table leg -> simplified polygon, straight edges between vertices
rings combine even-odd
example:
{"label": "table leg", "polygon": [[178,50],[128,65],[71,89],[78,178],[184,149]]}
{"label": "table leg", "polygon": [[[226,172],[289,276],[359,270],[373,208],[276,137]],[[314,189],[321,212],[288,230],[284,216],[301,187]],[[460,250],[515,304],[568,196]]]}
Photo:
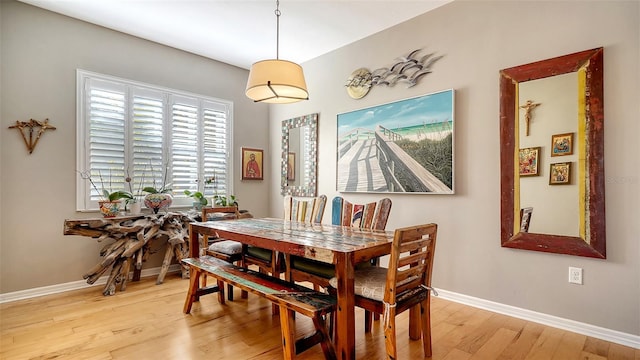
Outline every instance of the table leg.
{"label": "table leg", "polygon": [[189,254],[191,258],[199,258],[200,254],[199,233],[193,229],[193,225],[189,224]]}
{"label": "table leg", "polygon": [[355,306],[354,283],[354,266],[352,258],[344,253],[336,254],[336,276],[338,281],[337,294],[336,339],[335,339],[337,358],[343,360],[355,360]]}

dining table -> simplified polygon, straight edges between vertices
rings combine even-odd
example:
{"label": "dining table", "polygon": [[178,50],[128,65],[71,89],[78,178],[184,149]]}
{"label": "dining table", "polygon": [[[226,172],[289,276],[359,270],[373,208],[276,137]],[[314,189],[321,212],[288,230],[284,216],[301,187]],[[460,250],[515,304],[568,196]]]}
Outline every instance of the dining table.
{"label": "dining table", "polygon": [[207,222],[190,222],[190,256],[196,258],[202,255],[203,248],[200,235],[216,236],[248,245],[261,247],[285,254],[301,256],[322,262],[334,264],[337,281],[336,295],[337,299],[335,344],[337,359],[355,359],[355,312],[354,269],[355,265],[390,253],[393,240],[393,232],[380,230],[361,229],[353,227],[324,224],[314,224],[271,218],[252,218],[229,221]]}

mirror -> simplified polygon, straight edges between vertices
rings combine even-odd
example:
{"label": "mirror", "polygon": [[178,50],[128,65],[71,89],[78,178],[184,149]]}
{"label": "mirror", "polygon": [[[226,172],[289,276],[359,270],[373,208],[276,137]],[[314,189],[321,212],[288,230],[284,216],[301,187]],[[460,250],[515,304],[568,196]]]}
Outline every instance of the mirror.
{"label": "mirror", "polygon": [[318,114],[316,113],[282,121],[282,147],[281,170],[281,194],[286,195],[312,197],[316,197],[317,185],[317,132]]}
{"label": "mirror", "polygon": [[598,48],[501,70],[500,75],[501,200],[501,243],[505,247],[606,259],[604,183],[604,138],[603,79],[603,48]]}

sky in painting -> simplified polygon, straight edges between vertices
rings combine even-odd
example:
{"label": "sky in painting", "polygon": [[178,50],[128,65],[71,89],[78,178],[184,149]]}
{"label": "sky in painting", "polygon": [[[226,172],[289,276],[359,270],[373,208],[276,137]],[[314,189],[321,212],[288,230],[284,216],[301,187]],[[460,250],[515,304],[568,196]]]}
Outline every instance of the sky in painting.
{"label": "sky in painting", "polygon": [[394,129],[408,127],[417,125],[438,123],[453,120],[453,89],[444,91],[364,109],[353,111],[348,113],[338,114],[338,137],[339,137],[357,128],[361,128],[375,130],[376,125],[381,125],[388,129]]}

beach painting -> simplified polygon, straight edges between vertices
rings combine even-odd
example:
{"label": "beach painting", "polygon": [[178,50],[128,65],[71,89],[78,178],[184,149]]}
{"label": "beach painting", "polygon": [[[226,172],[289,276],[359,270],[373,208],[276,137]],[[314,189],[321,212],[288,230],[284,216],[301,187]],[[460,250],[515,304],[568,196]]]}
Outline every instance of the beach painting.
{"label": "beach painting", "polygon": [[443,91],[354,111],[338,114],[337,119],[337,191],[342,192],[418,193],[431,194],[454,194],[454,89]]}

